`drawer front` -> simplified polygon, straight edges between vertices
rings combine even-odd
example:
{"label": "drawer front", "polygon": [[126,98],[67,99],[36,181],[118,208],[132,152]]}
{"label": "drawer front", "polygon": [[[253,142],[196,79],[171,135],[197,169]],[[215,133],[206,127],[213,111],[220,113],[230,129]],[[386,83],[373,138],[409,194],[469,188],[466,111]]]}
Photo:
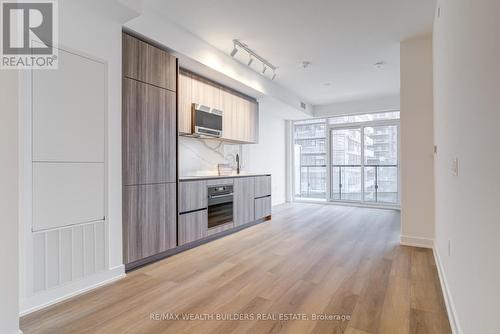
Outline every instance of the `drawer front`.
{"label": "drawer front", "polygon": [[271,176],[257,176],[259,177],[255,177],[255,198],[263,197],[266,196],[271,195]]}
{"label": "drawer front", "polygon": [[232,185],[233,183],[233,179],[231,178],[225,178],[221,179],[207,180],[207,186],[224,185]]}
{"label": "drawer front", "polygon": [[202,209],[207,209],[207,183],[204,179],[203,181],[183,181],[179,183],[179,213]]}
{"label": "drawer front", "polygon": [[207,236],[207,210],[197,211],[179,215],[179,245],[183,245],[203,238]]}
{"label": "drawer front", "polygon": [[256,220],[264,218],[271,215],[271,196],[266,196],[268,197],[263,197],[255,199],[255,218]]}

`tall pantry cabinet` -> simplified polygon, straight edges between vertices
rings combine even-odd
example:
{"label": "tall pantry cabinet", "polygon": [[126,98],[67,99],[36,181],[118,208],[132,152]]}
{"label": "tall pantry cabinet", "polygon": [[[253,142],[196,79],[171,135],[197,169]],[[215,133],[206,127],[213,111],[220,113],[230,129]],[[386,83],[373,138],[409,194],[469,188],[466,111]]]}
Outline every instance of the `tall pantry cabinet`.
{"label": "tall pantry cabinet", "polygon": [[176,97],[178,64],[176,57],[159,48],[123,32],[122,39],[123,74],[122,89],[122,153],[123,207],[123,251],[126,270],[154,260],[155,256],[176,247],[177,237],[177,105]]}

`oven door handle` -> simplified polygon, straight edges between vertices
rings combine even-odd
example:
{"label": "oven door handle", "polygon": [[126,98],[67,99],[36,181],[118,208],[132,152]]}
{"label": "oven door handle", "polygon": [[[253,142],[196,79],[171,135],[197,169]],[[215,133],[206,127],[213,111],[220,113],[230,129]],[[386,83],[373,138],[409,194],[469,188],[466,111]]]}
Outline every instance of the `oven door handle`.
{"label": "oven door handle", "polygon": [[216,195],[211,195],[209,198],[213,199],[225,197],[233,196],[233,193],[228,193],[230,194]]}

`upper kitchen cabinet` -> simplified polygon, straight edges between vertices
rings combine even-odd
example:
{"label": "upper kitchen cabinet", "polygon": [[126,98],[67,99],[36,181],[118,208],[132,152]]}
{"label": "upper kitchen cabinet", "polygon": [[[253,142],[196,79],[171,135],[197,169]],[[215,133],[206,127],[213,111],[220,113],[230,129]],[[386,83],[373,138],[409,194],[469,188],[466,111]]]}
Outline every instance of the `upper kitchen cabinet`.
{"label": "upper kitchen cabinet", "polygon": [[186,72],[179,73],[178,109],[179,113],[178,118],[178,127],[179,133],[187,134],[191,134],[191,130],[192,94],[192,78],[190,74]]}
{"label": "upper kitchen cabinet", "polygon": [[253,99],[216,83],[210,81],[186,70],[181,70],[179,74],[179,133],[186,135],[191,134],[191,123],[192,103],[204,105],[208,107],[217,109],[223,111],[223,117],[222,140],[241,143],[258,143],[258,103]]}
{"label": "upper kitchen cabinet", "polygon": [[176,58],[165,51],[155,47],[136,38],[127,34],[122,34],[123,38],[122,44],[123,62],[123,76],[173,91],[176,91],[176,75],[177,71]]}

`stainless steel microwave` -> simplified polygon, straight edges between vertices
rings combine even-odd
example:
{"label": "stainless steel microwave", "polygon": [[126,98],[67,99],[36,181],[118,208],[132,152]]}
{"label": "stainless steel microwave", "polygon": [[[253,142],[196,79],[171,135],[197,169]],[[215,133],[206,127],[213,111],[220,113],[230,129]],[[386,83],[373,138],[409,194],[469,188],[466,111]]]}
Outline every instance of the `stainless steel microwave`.
{"label": "stainless steel microwave", "polygon": [[222,136],[223,112],[219,110],[202,105],[193,103],[192,106],[192,133],[201,136],[220,137]]}

